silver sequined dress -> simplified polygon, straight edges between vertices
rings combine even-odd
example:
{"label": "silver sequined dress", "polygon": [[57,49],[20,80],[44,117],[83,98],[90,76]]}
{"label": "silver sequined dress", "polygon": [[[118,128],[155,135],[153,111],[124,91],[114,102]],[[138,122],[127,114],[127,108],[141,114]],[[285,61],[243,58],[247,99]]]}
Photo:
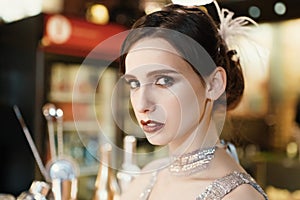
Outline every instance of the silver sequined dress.
{"label": "silver sequined dress", "polygon": [[254,188],[260,193],[264,196],[265,200],[269,200],[267,196],[263,190],[255,181],[249,174],[235,171],[223,177],[216,180],[209,185],[204,192],[197,197],[196,200],[220,200],[224,198],[225,196],[238,187],[244,184],[248,184],[252,186]]}
{"label": "silver sequined dress", "polygon": [[[263,190],[255,181],[250,175],[246,173],[238,172],[235,171],[221,178],[217,179],[210,184],[203,193],[201,193],[197,198],[196,196],[196,200],[220,200],[222,199],[228,194],[238,187],[244,184],[248,184],[250,185],[258,191],[265,199],[265,200],[269,200],[266,194]],[[148,199],[150,195],[157,178],[157,172],[153,173],[152,177],[148,185],[140,196],[140,200],[146,200]]]}

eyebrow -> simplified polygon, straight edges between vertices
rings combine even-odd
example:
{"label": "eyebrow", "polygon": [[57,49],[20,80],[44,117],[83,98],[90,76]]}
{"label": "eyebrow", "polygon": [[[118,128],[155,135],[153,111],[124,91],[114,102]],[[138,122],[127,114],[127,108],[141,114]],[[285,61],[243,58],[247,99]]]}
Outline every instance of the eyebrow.
{"label": "eyebrow", "polygon": [[[162,74],[178,74],[180,73],[174,70],[164,69],[160,69],[162,70],[158,70],[152,71],[146,74],[147,77],[149,77]],[[135,78],[135,76],[130,74],[126,74],[122,77],[127,78]]]}
{"label": "eyebrow", "polygon": [[180,74],[176,71],[174,70],[164,69],[160,69],[162,70],[158,70],[152,71],[148,73],[147,72],[147,77],[148,77],[161,74]]}

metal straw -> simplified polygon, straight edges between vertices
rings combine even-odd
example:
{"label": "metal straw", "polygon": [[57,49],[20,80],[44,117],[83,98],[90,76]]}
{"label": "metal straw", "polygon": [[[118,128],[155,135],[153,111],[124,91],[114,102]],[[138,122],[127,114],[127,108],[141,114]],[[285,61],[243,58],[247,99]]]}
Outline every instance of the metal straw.
{"label": "metal straw", "polygon": [[44,105],[42,111],[43,109],[43,114],[45,117],[47,121],[48,132],[49,138],[49,143],[50,149],[51,159],[55,159],[56,157],[56,148],[55,141],[54,130],[53,121],[53,117],[55,117],[56,113],[56,108],[54,104],[48,103]]}
{"label": "metal straw", "polygon": [[57,134],[58,150],[58,156],[60,159],[63,155],[63,147],[64,149],[63,144],[63,112],[62,110],[58,108],[56,111],[57,128]]}
{"label": "metal straw", "polygon": [[19,121],[28,142],[33,153],[34,157],[41,172],[47,182],[50,182],[50,179],[48,174],[42,162],[41,157],[40,157],[36,147],[31,136],[29,131],[26,125],[19,109],[18,106],[14,105],[13,108],[16,115]]}

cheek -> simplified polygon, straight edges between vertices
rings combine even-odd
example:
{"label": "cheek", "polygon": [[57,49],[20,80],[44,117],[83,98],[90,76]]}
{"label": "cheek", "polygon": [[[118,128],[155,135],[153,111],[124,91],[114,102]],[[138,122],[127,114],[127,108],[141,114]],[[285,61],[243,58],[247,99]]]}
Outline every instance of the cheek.
{"label": "cheek", "polygon": [[177,96],[178,105],[177,112],[178,114],[177,119],[180,120],[176,123],[180,124],[180,132],[182,131],[184,132],[191,128],[195,126],[200,122],[200,118],[204,109],[205,101],[204,92],[201,90],[195,92],[195,90],[191,87],[186,86],[184,90],[181,90],[181,94]]}
{"label": "cheek", "polygon": [[137,118],[138,122],[140,118],[139,116],[140,112],[138,112],[137,105],[137,98],[130,97],[130,103],[131,103],[130,107],[131,107],[133,111],[135,116],[133,117]]}
{"label": "cheek", "polygon": [[173,97],[168,99],[168,100],[161,103],[161,106],[163,106],[165,111],[166,117],[168,119],[172,119],[174,123],[175,122],[178,123],[180,121],[182,113],[181,104],[177,97],[173,96]]}
{"label": "cheek", "polygon": [[199,115],[199,111],[204,100],[204,92],[198,88],[196,88],[191,85],[187,83],[185,84],[183,84],[177,92],[177,98],[181,108],[182,112],[184,113],[188,112],[191,115]]}
{"label": "cheek", "polygon": [[198,119],[200,114],[200,108],[199,103],[200,103],[197,99],[194,94],[188,94],[190,95],[186,95],[181,98],[180,99],[180,103],[182,119],[183,122],[188,121],[194,121],[195,117],[196,118]]}

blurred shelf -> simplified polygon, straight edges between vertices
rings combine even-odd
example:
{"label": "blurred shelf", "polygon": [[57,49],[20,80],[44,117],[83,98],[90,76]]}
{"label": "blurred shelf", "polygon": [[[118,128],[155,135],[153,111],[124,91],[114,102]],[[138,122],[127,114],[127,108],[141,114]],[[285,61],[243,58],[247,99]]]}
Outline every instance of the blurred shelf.
{"label": "blurred shelf", "polygon": [[75,103],[93,103],[97,102],[94,100],[99,97],[93,93],[89,93],[74,95],[74,93],[72,92],[50,92],[49,97],[48,99],[53,102],[68,103],[72,102]]}
{"label": "blurred shelf", "polygon": [[100,129],[99,124],[94,121],[68,121],[64,122],[64,131],[71,131],[69,132],[75,131],[86,132],[87,134],[90,133],[94,133],[95,135],[95,131],[97,133]]}
{"label": "blurred shelf", "polygon": [[97,164],[93,164],[95,165],[88,165],[81,167],[80,168],[80,173],[79,177],[94,176],[96,176],[98,172],[99,165]]}

